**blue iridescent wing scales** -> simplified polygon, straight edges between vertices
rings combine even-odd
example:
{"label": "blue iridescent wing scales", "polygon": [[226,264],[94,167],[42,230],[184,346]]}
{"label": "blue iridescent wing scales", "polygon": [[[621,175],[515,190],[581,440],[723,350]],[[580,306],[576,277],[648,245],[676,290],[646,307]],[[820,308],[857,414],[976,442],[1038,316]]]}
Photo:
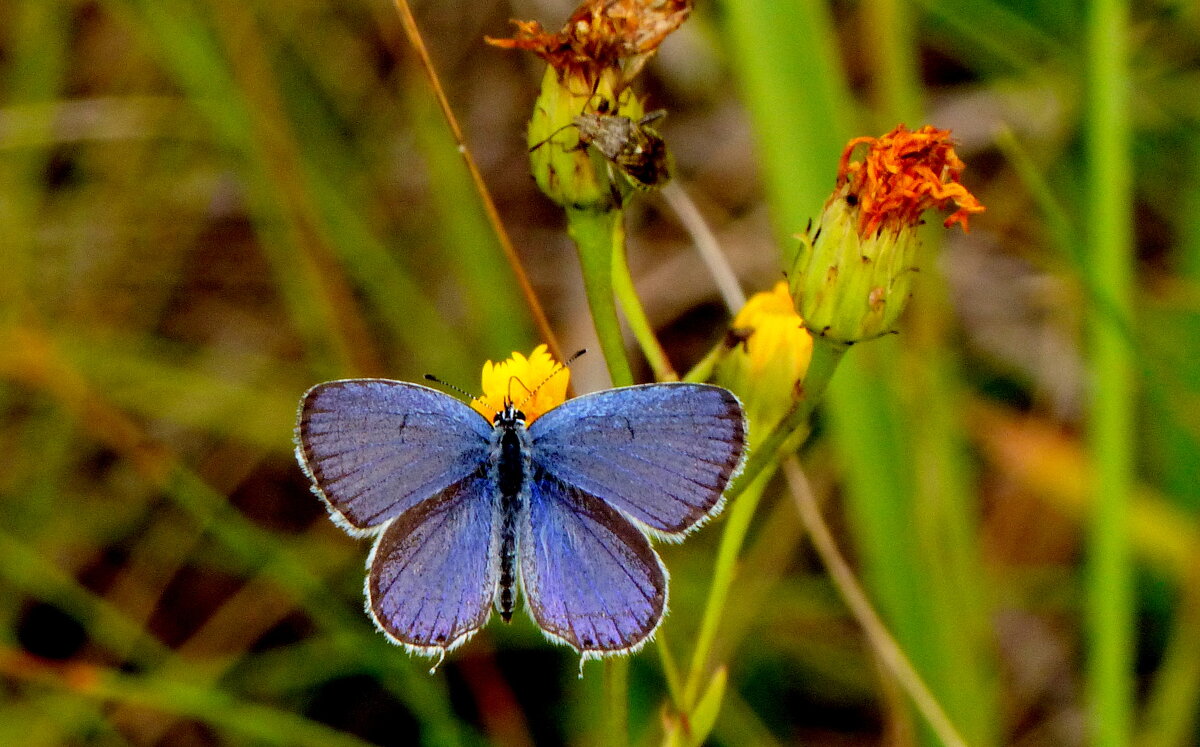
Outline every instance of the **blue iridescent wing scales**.
{"label": "blue iridescent wing scales", "polygon": [[369,610],[378,627],[396,641],[417,652],[429,655],[447,651],[463,643],[488,621],[500,573],[493,487],[484,468],[394,519],[379,536],[368,561],[369,570],[366,587]]}
{"label": "blue iridescent wing scales", "polygon": [[643,533],[604,501],[563,483],[543,471],[535,470],[529,485],[529,513],[519,543],[522,586],[530,612],[536,624],[552,638],[575,648],[586,658],[634,651],[647,641],[657,627],[665,611],[667,583],[665,569]]}
{"label": "blue iridescent wing scales", "polygon": [[745,449],[746,423],[739,400],[726,389],[705,384],[661,383],[607,390],[572,399],[540,416],[530,427],[533,463],[560,481],[599,498],[659,534],[677,538],[720,510],[723,489],[740,468]]}
{"label": "blue iridescent wing scales", "polygon": [[359,533],[376,531],[391,519],[468,476],[486,461],[491,427],[484,418],[463,403],[443,393],[420,385],[380,379],[359,379],[327,382],[311,388],[302,398],[296,431],[297,457],[335,519],[349,531]]}

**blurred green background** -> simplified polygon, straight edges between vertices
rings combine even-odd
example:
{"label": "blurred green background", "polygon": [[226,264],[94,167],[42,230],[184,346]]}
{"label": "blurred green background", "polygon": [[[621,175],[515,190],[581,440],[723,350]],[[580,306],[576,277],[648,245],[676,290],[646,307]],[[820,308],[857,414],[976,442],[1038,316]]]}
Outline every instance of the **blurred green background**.
{"label": "blurred green background", "polygon": [[[544,641],[524,615],[506,627],[495,621],[435,674],[382,639],[361,609],[366,546],[332,526],[290,454],[297,398],[319,380],[368,374],[413,381],[428,371],[473,391],[482,362],[534,346],[533,325],[390,3],[313,0],[4,0],[0,15],[0,744],[608,744],[614,739],[597,704],[602,669]],[[898,335],[851,349],[803,459],[827,515],[889,626],[970,744],[1189,744],[1200,737],[1200,132],[1200,9],[1185,0],[1136,3],[961,0],[703,1],[638,80],[675,155],[677,179],[702,209],[748,291],[766,289],[781,277],[781,259],[832,188],[838,154],[848,138],[926,122],[955,131],[967,185],[988,208],[967,234],[930,230],[919,289]],[[727,663],[730,680],[712,744],[933,744],[865,643],[808,547],[782,482],[761,503],[719,631],[713,664]],[[481,37],[510,34],[507,18],[537,19],[557,30],[572,2],[418,2],[415,14],[487,182],[565,349],[596,348],[574,253],[558,213],[529,177],[523,131],[543,66],[534,58],[485,47]],[[686,370],[723,336],[727,315],[677,218],[652,196],[629,211],[630,263],[647,310],[677,368]],[[723,521],[719,519],[681,545],[660,548],[673,577],[665,638],[682,656],[698,622]],[[630,663],[631,741],[657,743],[667,696],[653,645]],[[606,386],[603,360],[591,354],[572,367],[581,392]]]}

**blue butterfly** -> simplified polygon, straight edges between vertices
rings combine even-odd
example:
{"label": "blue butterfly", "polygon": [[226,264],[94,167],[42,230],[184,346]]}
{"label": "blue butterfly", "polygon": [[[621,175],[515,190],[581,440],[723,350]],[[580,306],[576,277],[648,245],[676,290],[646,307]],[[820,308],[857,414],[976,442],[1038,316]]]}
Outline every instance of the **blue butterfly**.
{"label": "blue butterfly", "polygon": [[465,642],[487,622],[493,609],[509,622],[520,589],[533,620],[550,639],[573,647],[585,659],[639,650],[656,631],[667,606],[667,573],[646,535],[677,541],[722,509],[724,489],[742,467],[747,424],[738,398],[726,389],[705,384],[661,383],[606,390],[572,399],[542,414],[526,428],[525,415],[510,401],[490,422],[464,403],[444,393],[416,384],[379,379],[329,381],[311,388],[302,398],[296,432],[297,458],[336,522],[353,536],[378,534],[368,560],[367,609],[381,632],[413,653],[439,657]]}

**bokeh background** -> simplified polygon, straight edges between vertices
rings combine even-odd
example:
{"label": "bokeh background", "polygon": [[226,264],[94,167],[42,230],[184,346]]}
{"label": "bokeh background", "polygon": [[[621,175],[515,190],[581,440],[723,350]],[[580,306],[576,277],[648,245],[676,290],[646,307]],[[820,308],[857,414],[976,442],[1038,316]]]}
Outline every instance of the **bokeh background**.
{"label": "bokeh background", "polygon": [[[307,386],[332,378],[373,374],[414,381],[428,371],[473,391],[481,364],[537,343],[529,315],[388,0],[6,0],[0,10],[0,744],[610,744],[597,663],[577,679],[577,656],[545,642],[526,618],[491,625],[436,673],[384,641],[361,610],[365,544],[329,523],[290,454],[296,403]],[[1200,111],[1200,10],[1189,0],[1078,3],[1036,0],[703,1],[638,80],[674,153],[677,181],[700,207],[749,292],[782,278],[782,260],[832,187],[838,154],[849,137],[927,123],[954,130],[968,185],[988,208],[969,232],[928,230],[920,284],[898,335],[851,350],[803,458],[828,518],[889,626],[971,744],[1074,745],[1133,730],[1142,745],[1196,744],[1200,697]],[[719,631],[713,664],[728,665],[729,685],[711,744],[933,744],[816,563],[781,483],[761,503]],[[417,2],[415,12],[468,141],[564,347],[596,349],[574,254],[559,212],[537,192],[528,171],[524,127],[543,67],[538,59],[484,46],[520,17],[557,29],[573,9],[569,0]],[[645,305],[677,369],[686,370],[723,338],[728,316],[676,216],[650,195],[629,210],[630,262]],[[663,635],[682,654],[695,631],[723,522],[718,519],[683,545],[661,548],[672,575],[672,610]],[[630,730],[635,745],[660,741],[666,694],[653,646],[630,663]],[[1105,115],[1104,92],[1123,91],[1120,47],[1087,41],[1112,12],[1128,49],[1129,103]],[[580,391],[606,386],[603,361],[593,353],[572,367]]]}

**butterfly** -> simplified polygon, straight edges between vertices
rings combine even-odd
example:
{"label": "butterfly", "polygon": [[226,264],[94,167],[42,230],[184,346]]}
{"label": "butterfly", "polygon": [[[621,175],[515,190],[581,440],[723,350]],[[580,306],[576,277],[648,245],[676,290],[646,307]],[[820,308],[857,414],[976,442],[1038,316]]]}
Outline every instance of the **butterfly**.
{"label": "butterfly", "polygon": [[725,388],[705,384],[665,383],[609,389],[568,400],[527,423],[519,407],[508,399],[491,422],[462,401],[422,385],[382,379],[347,379],[319,384],[303,395],[296,430],[296,457],[337,524],[354,536],[377,535],[367,563],[366,608],[381,632],[413,653],[438,657],[464,643],[496,613],[510,621],[519,591],[534,622],[551,640],[570,646],[586,659],[636,651],[650,639],[666,612],[668,574],[646,535],[674,542],[722,510],[724,488],[740,470],[745,452],[746,422],[740,400]]}

